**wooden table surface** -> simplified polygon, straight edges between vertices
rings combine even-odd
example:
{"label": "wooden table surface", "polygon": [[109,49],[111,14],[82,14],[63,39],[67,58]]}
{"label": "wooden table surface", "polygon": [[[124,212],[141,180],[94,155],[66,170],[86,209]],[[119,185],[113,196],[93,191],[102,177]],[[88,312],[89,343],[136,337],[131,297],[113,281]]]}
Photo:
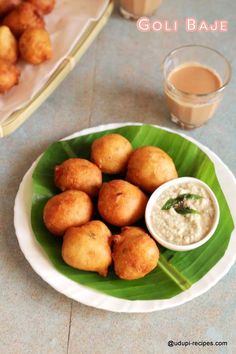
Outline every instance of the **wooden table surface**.
{"label": "wooden table surface", "polygon": [[[12,135],[0,140],[0,174],[1,180],[0,199],[1,203],[0,224],[0,354],[31,354],[124,353],[182,353],[182,347],[169,348],[167,344],[168,340],[183,341],[228,341],[228,347],[209,347],[202,349],[192,346],[184,351],[190,353],[236,353],[235,325],[236,321],[235,291],[236,287],[236,271],[234,266],[220,282],[204,295],[182,306],[164,311],[145,314],[121,314],[108,312],[88,307],[69,299],[57,292],[43,281],[31,268],[20,251],[13,226],[13,209],[15,196],[23,176],[37,156],[45,150],[49,144],[78,130],[104,123],[132,121],[157,124],[181,131],[168,120],[168,113],[163,101],[161,63],[165,55],[174,48],[186,44],[203,44],[219,50],[226,55],[235,70],[236,40],[236,2],[216,0],[178,0],[163,0],[163,4],[154,18],[183,20],[187,15],[210,21],[221,19],[229,20],[229,31],[225,33],[186,33],[182,27],[177,33],[142,33],[137,30],[135,23],[122,19],[116,10],[109,22],[74,70],[56,91],[26,123]],[[220,108],[212,121],[206,126],[186,133],[209,147],[222,158],[232,171],[236,175],[236,84],[234,74],[228,91]]]}

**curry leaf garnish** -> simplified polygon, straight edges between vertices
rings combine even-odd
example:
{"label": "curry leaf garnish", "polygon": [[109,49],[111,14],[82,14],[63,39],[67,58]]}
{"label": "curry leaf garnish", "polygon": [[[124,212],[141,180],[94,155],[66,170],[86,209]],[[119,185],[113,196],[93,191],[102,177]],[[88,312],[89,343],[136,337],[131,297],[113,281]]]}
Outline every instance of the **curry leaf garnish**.
{"label": "curry leaf garnish", "polygon": [[189,208],[191,207],[180,206],[179,207],[175,207],[174,209],[177,213],[182,215],[191,214],[200,214],[197,210],[193,209]]}
{"label": "curry leaf garnish", "polygon": [[201,196],[196,194],[186,193],[187,194],[183,194],[177,197],[178,198],[182,200],[186,200],[190,199],[194,200],[198,200],[204,198]]}
{"label": "curry leaf garnish", "polygon": [[168,200],[167,201],[162,207],[162,210],[168,210],[175,205],[177,201],[175,200],[178,198],[171,198]]}
{"label": "curry leaf garnish", "polygon": [[183,215],[190,214],[201,214],[196,210],[191,208],[185,205],[185,201],[188,200],[198,200],[204,198],[201,196],[196,194],[186,193],[187,194],[182,194],[178,196],[175,198],[171,198],[163,205],[162,210],[168,210],[172,208],[173,207],[175,211],[179,214]]}
{"label": "curry leaf garnish", "polygon": [[202,196],[195,194],[185,193],[187,194],[182,194],[178,196],[175,198],[171,198],[163,205],[162,210],[168,210],[172,207],[174,207],[177,203],[177,205],[181,202],[185,202],[183,201],[191,199],[194,200],[198,200],[203,198]]}

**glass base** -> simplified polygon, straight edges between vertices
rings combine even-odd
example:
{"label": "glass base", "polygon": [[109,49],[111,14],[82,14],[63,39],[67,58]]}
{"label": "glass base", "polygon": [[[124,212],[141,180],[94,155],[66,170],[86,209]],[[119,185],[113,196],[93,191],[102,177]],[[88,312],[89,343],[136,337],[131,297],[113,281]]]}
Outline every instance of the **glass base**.
{"label": "glass base", "polygon": [[120,7],[120,12],[123,17],[128,20],[133,20],[135,21],[139,19],[140,17],[145,16],[151,16],[155,13],[157,9],[155,9],[152,13],[140,15],[135,14],[131,13],[126,10],[121,6]]}
{"label": "glass base", "polygon": [[120,12],[123,17],[128,20],[137,20],[141,17],[136,15],[135,15],[131,13],[130,13],[124,9],[125,8],[120,7]]}
{"label": "glass base", "polygon": [[171,115],[171,121],[178,125],[183,129],[188,130],[194,129],[199,127],[203,125],[195,125],[189,124],[182,122],[179,118],[172,114]]}

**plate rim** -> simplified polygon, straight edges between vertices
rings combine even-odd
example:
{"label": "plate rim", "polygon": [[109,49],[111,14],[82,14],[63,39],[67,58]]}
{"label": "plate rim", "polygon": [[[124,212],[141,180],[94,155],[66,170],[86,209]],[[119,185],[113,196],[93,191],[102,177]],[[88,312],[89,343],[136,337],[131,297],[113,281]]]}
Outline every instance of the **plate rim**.
{"label": "plate rim", "polygon": [[[62,274],[54,268],[43,249],[37,241],[32,230],[30,217],[31,213],[32,181],[32,174],[35,167],[42,154],[33,162],[21,181],[15,200],[14,211],[14,224],[16,236],[21,250],[33,269],[42,279],[59,292],[72,299],[86,305],[105,310],[116,312],[134,313],[151,312],[178,306],[192,300],[206,292],[225,276],[236,261],[236,253],[230,254],[230,259],[226,262],[226,257],[236,245],[236,227],[232,232],[226,252],[223,256],[205,276],[195,283],[188,290],[169,299],[159,300],[128,300],[113,297],[77,283]],[[128,122],[124,123],[114,123],[104,124],[84,129],[70,135],[60,140],[67,140],[84,135],[132,125],[135,126],[149,125],[178,135],[192,142],[205,152],[214,164],[215,169],[217,167],[226,173],[230,179],[236,190],[236,178],[228,167],[214,152],[204,145],[193,138],[172,129],[153,124],[134,122]],[[26,199],[27,192],[30,199],[30,209],[26,210]],[[236,211],[234,216],[231,209],[232,216],[236,225]],[[24,230],[24,237],[22,237],[22,230]],[[225,196],[228,203],[229,205],[229,199]],[[216,170],[217,179],[219,175]],[[222,190],[223,190],[222,184],[220,183]],[[22,220],[24,227],[22,228]],[[221,264],[224,266],[222,270]],[[70,289],[65,286],[66,284]]]}

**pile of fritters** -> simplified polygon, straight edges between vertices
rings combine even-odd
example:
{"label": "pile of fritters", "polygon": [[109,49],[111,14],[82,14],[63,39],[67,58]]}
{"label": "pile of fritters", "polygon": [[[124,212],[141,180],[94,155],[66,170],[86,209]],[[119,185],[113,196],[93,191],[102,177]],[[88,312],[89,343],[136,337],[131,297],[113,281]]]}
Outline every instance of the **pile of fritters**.
{"label": "pile of fritters", "polygon": [[55,5],[55,0],[0,0],[0,78],[0,94],[3,94],[19,83],[20,75],[20,69],[15,65],[20,58],[26,62],[34,65],[38,65],[52,58],[53,53],[52,46],[48,32],[45,28],[45,24],[43,16],[46,15],[52,11]]}
{"label": "pile of fritters", "polygon": [[[93,143],[91,149],[91,161],[80,158],[70,158],[54,168],[54,180],[55,184],[61,192],[48,200],[44,208],[44,224],[53,235],[63,237],[62,256],[67,264],[78,269],[98,272],[101,276],[106,276],[113,259],[115,271],[118,277],[128,280],[142,278],[156,267],[159,256],[159,251],[155,241],[142,228],[135,226],[136,222],[143,219],[148,198],[147,193],[151,193],[162,184],[177,177],[175,166],[170,156],[160,149],[152,146],[146,146],[133,150],[132,146],[126,138],[118,134],[109,134],[96,139]],[[103,183],[103,173],[113,175],[114,179]],[[112,236],[110,228],[115,226],[121,229],[118,235]],[[95,213],[99,214],[100,220],[93,220]]]}

